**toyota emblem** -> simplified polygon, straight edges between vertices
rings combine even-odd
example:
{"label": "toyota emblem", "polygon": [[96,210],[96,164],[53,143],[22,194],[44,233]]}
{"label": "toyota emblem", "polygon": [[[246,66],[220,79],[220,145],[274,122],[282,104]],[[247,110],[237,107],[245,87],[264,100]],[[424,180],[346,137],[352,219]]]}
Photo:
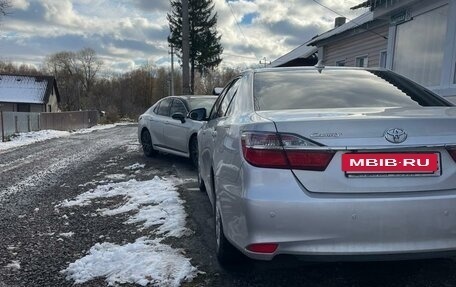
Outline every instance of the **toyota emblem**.
{"label": "toyota emblem", "polygon": [[407,138],[407,134],[403,129],[395,128],[391,128],[393,129],[389,129],[386,131],[384,136],[386,140],[392,143],[394,143],[396,144],[404,142]]}

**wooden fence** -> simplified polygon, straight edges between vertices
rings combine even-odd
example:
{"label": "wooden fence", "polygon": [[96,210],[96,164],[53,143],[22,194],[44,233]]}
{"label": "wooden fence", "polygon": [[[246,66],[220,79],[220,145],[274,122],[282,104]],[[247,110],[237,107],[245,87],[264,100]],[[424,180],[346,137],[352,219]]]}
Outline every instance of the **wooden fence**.
{"label": "wooden fence", "polygon": [[66,131],[92,127],[98,123],[99,115],[97,111],[81,111],[71,112],[49,113],[34,113],[12,112],[0,112],[0,121],[1,137],[2,141],[7,140],[12,135],[23,132],[28,132],[42,130],[57,130]]}

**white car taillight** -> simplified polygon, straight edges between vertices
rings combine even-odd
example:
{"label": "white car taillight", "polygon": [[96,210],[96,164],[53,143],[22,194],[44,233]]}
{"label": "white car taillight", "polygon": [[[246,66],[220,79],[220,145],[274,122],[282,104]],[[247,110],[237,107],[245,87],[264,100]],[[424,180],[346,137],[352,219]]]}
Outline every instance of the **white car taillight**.
{"label": "white car taillight", "polygon": [[334,151],[329,151],[317,149],[311,149],[311,147],[319,147],[317,144],[295,135],[288,134],[261,132],[244,132],[241,139],[244,158],[253,166],[268,168],[296,169],[305,170],[324,171],[334,155]]}

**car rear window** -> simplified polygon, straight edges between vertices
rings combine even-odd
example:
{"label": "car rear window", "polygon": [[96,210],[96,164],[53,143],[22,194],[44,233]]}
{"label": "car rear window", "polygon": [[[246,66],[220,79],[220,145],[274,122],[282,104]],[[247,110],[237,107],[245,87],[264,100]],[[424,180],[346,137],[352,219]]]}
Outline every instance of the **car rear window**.
{"label": "car rear window", "polygon": [[190,106],[190,110],[192,110],[198,108],[205,108],[208,114],[217,98],[218,97],[209,97],[211,98],[205,97],[198,98],[196,97],[192,97],[194,98],[190,98],[189,102]]}
{"label": "car rear window", "polygon": [[273,71],[256,73],[254,83],[254,101],[256,110],[310,109],[333,108],[380,107],[408,107],[431,106],[450,106],[453,105],[420,86],[403,77],[389,71],[365,70],[344,70],[324,70],[320,73],[316,70]]}

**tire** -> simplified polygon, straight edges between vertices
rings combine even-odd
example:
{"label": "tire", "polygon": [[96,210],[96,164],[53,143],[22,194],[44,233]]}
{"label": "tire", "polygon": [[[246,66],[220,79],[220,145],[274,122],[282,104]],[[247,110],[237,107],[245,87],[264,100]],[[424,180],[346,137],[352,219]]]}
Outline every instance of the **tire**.
{"label": "tire", "polygon": [[231,244],[224,235],[222,222],[220,212],[216,203],[215,212],[215,226],[216,248],[216,256],[218,261],[221,266],[230,269],[234,267],[234,265],[242,262],[245,256]]}
{"label": "tire", "polygon": [[198,167],[198,143],[197,138],[196,136],[192,136],[190,141],[189,144],[189,151],[190,159],[191,163],[196,170]]}
{"label": "tire", "polygon": [[141,141],[144,154],[145,155],[148,157],[153,157],[157,155],[158,153],[158,151],[153,148],[152,140],[150,134],[148,130],[144,129],[141,134]]}

